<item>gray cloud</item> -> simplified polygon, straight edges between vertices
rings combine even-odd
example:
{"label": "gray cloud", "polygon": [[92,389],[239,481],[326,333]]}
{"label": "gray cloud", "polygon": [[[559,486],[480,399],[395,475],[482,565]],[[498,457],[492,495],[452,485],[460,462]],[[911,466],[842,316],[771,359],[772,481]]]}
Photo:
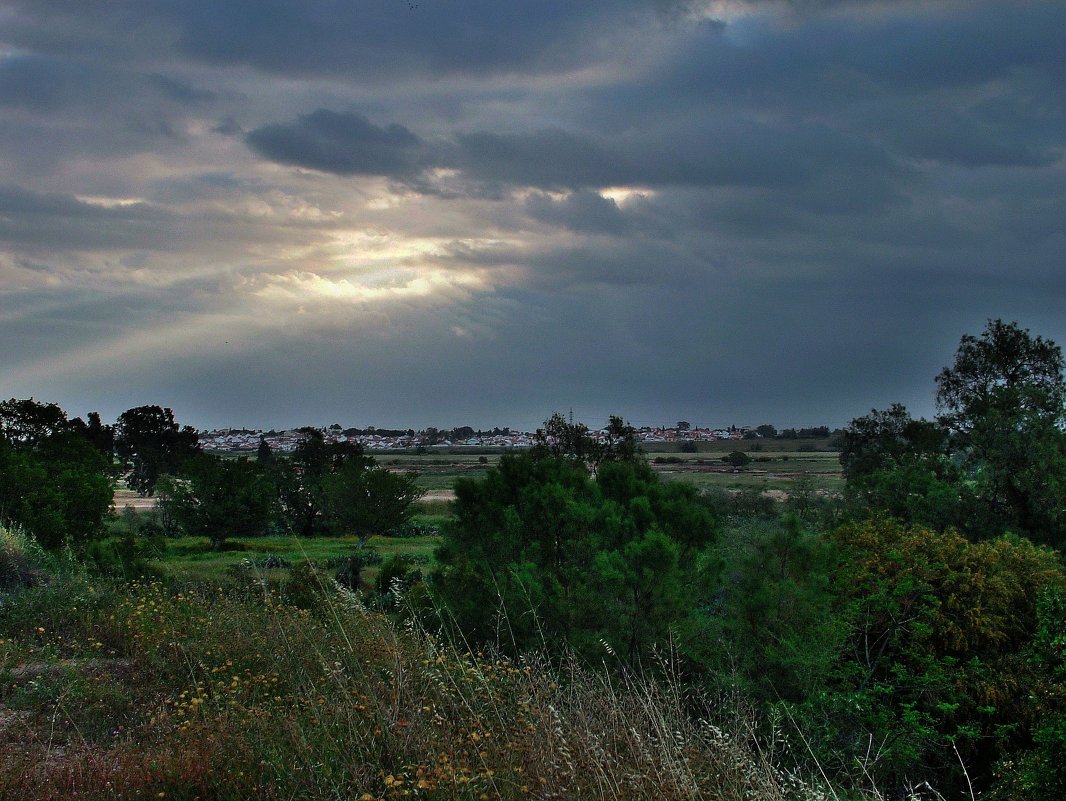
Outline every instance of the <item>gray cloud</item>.
{"label": "gray cloud", "polygon": [[564,227],[577,231],[618,235],[624,233],[630,225],[615,201],[604,197],[594,192],[583,191],[573,193],[560,200],[554,200],[550,197],[539,193],[531,195],[526,201],[525,206],[530,216],[542,222]]}
{"label": "gray cloud", "polygon": [[247,143],[258,154],[278,162],[343,175],[376,175],[400,178],[413,176],[421,169],[425,144],[407,128],[394,123],[384,127],[376,126],[360,115],[320,109],[300,117],[296,122],[266,125],[255,129],[245,136]]}
{"label": "gray cloud", "polygon": [[[494,72],[561,72],[604,58],[642,27],[668,25],[693,4],[688,0],[588,0],[582,3],[548,0],[535,4],[503,4],[486,0],[467,0],[461,6],[442,0],[426,0],[414,5],[400,0],[370,4],[307,0],[295,4],[277,0],[146,2],[139,0],[112,0],[105,12],[76,4],[42,3],[37,0],[11,0],[7,38],[20,46],[49,53],[76,53],[106,49],[116,58],[140,62],[164,52],[216,66],[242,65],[277,74],[351,76],[371,81],[422,74],[481,75]],[[116,20],[122,20],[123,35],[116,35]]]}
{"label": "gray cloud", "polygon": [[128,104],[132,101],[163,101],[185,106],[215,100],[214,92],[198,88],[181,79],[159,74],[143,74],[126,72],[92,61],[80,61],[59,57],[32,55],[9,55],[0,59],[0,105],[20,107],[35,111],[50,111],[74,107],[95,109]]}
{"label": "gray cloud", "polygon": [[899,399],[919,414],[931,412],[932,378],[965,333],[1000,315],[1064,343],[1066,82],[1060,44],[1066,9],[1058,2],[752,3],[719,20],[700,20],[692,4],[629,0],[514,5],[483,0],[368,4],[114,0],[106,4],[8,0],[0,61],[0,326],[8,391],[116,413],[131,405],[160,401],[198,424],[534,424],[553,409],[569,407],[597,422],[616,410],[643,424],[686,418],[718,423],[834,424]]}

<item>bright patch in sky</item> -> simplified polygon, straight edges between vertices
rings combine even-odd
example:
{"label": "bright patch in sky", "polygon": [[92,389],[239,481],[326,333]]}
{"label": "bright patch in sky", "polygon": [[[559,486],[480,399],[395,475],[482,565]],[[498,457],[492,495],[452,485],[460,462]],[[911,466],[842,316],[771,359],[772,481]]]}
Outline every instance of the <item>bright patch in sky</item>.
{"label": "bright patch in sky", "polygon": [[207,2],[98,4],[0,0],[0,334],[4,395],[54,400],[76,415],[96,408],[111,420],[129,406],[162,402],[190,423],[282,426],[326,421],[401,427],[448,424],[533,426],[559,408],[597,425],[616,412],[638,423],[696,419],[709,424],[836,425],[899,400],[919,415],[932,413],[932,379],[963,336],[998,316],[1065,343],[1063,254],[1066,250],[1066,72],[1061,52],[1066,6],[1057,0],[799,3],[746,0],[597,0],[516,4],[462,0],[366,4],[309,0],[284,6]]}

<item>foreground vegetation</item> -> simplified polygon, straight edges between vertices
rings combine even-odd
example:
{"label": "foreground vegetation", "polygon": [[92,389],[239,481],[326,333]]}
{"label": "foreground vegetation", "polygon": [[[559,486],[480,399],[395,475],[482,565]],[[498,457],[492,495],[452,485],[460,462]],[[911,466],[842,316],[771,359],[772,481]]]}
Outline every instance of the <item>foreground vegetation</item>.
{"label": "foreground vegetation", "polygon": [[568,660],[553,665],[533,655],[520,659],[452,646],[410,620],[397,623],[309,571],[276,586],[258,578],[197,585],[158,581],[114,584],[82,573],[62,576],[8,598],[0,611],[0,798],[192,798],[515,799],[535,798],[644,799],[774,799],[823,797],[812,778],[784,768],[785,758],[755,736],[747,711],[733,698],[711,703],[674,683],[615,678]]}
{"label": "foreground vegetation", "polygon": [[[390,472],[352,445],[330,446],[312,432],[286,460],[262,452],[255,462],[197,454],[150,456],[190,439],[164,415],[135,410],[114,451],[132,486],[162,488],[158,513],[110,519],[98,508],[109,455],[100,426],[67,422],[61,410],[27,401],[0,403],[0,514],[6,527],[0,551],[0,726],[24,733],[9,743],[2,772],[10,794],[101,797],[154,792],[191,797],[401,797],[954,798],[1051,801],[1066,796],[1066,576],[1059,549],[1066,540],[1066,387],[1061,350],[1013,325],[994,320],[980,337],[964,337],[954,363],[937,377],[939,418],[915,421],[899,404],[854,420],[840,437],[842,486],[834,493],[797,470],[777,501],[756,483],[727,487],[661,480],[665,468],[695,475],[737,476],[776,457],[752,448],[721,454],[713,470],[700,452],[645,458],[624,421],[612,417],[603,437],[554,414],[530,451],[472,463],[450,507],[418,501],[417,478]],[[129,428],[138,419],[148,430],[134,449]]]}

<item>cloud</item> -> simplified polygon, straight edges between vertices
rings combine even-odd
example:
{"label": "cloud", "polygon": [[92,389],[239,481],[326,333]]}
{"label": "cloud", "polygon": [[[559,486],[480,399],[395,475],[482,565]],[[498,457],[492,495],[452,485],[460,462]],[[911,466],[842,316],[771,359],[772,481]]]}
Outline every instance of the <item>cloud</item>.
{"label": "cloud", "polygon": [[215,93],[196,87],[181,79],[160,74],[133,73],[116,69],[96,61],[85,61],[53,56],[9,54],[0,58],[0,105],[25,108],[34,111],[50,111],[74,108],[91,108],[97,111],[102,107],[127,106],[131,101],[176,103],[183,106],[199,104],[215,99]]}
{"label": "cloud", "polygon": [[229,0],[223,3],[201,0],[161,3],[113,0],[105,13],[77,4],[51,4],[44,14],[37,0],[11,0],[6,24],[8,40],[21,47],[48,53],[82,53],[89,49],[109,51],[115,59],[137,63],[164,55],[221,67],[246,66],[269,73],[292,76],[353,76],[372,82],[422,75],[475,77],[503,73],[555,73],[574,70],[609,57],[619,44],[632,44],[633,32],[674,23],[691,4],[688,0],[543,0],[537,3],[503,4],[490,0],[467,0],[461,3],[427,0],[414,6],[400,0],[368,4],[309,0],[294,4],[280,0]]}
{"label": "cloud", "polygon": [[646,423],[687,417],[722,423],[832,424],[899,399],[923,414],[932,379],[965,331],[976,332],[988,317],[1006,316],[1063,342],[1066,80],[1058,40],[1066,9],[1058,2],[657,3],[626,0],[525,4],[456,0],[364,4],[113,0],[105,5],[9,0],[0,34],[0,336],[8,346],[5,376],[37,396],[124,407],[150,401],[196,410],[201,423],[371,422],[380,424],[509,423],[512,411],[531,423],[570,403],[600,417],[619,411]]}
{"label": "cloud", "polygon": [[530,216],[542,222],[584,232],[618,235],[625,232],[630,225],[615,201],[596,192],[582,191],[569,194],[558,200],[541,193],[534,193],[527,198],[525,206]]}
{"label": "cloud", "polygon": [[279,163],[343,175],[373,175],[397,178],[413,177],[420,171],[425,145],[416,135],[401,125],[393,123],[385,127],[378,127],[359,114],[319,109],[290,123],[277,123],[258,127],[247,134],[246,142],[256,153]]}
{"label": "cloud", "polygon": [[[829,172],[852,174],[856,168],[871,174],[904,172],[878,144],[824,125],[768,125],[745,120],[689,121],[687,126],[672,125],[607,137],[554,128],[527,133],[499,133],[484,131],[455,134],[453,142],[430,147],[410,130],[394,123],[382,129],[360,115],[320,109],[293,122],[266,125],[248,134],[247,143],[258,155],[277,162],[342,175],[375,175],[412,179],[429,168],[459,171],[466,180],[485,187],[504,185],[552,190],[583,190],[616,186],[789,186],[813,184]],[[492,196],[492,192],[468,186],[466,194]],[[433,192],[428,178],[420,188]]]}

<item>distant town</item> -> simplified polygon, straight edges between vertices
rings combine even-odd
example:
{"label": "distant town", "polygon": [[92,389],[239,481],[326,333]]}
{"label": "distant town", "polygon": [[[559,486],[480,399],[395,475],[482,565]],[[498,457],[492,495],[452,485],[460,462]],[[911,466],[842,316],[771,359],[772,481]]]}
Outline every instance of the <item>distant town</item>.
{"label": "distant town", "polygon": [[[466,426],[449,429],[428,428],[417,431],[411,429],[343,428],[339,423],[327,427],[314,429],[322,433],[326,442],[353,442],[368,450],[389,450],[465,448],[529,448],[535,443],[535,433],[496,427],[487,431]],[[827,426],[778,430],[772,425],[715,428],[692,426],[682,420],[672,427],[643,427],[636,429],[636,441],[645,444],[774,438],[828,438],[832,433]],[[308,427],[280,431],[230,428],[201,431],[199,437],[201,448],[213,451],[256,451],[264,441],[273,451],[290,452],[307,436]],[[606,429],[590,432],[595,436],[606,437]]]}

